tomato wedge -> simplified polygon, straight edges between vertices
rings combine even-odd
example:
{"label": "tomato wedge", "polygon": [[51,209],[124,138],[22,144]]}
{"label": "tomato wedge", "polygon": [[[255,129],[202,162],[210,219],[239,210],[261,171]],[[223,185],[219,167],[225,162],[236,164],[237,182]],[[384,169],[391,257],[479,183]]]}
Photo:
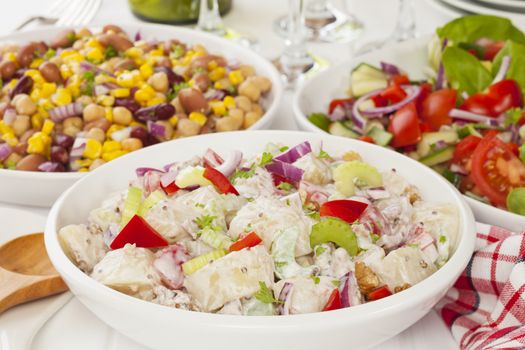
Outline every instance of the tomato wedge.
{"label": "tomato wedge", "polygon": [[473,135],[469,135],[460,141],[456,146],[454,153],[452,162],[458,164],[465,164],[471,157],[474,151],[480,143],[481,138]]}
{"label": "tomato wedge", "polygon": [[423,101],[420,114],[421,120],[428,124],[435,132],[443,125],[448,125],[452,123],[452,119],[449,115],[450,111],[456,106],[457,93],[455,89],[442,89],[432,93]]}
{"label": "tomato wedge", "polygon": [[339,289],[335,288],[332,292],[325,306],[322,311],[329,311],[338,309],[342,308],[341,298],[340,294]]}
{"label": "tomato wedge", "polygon": [[432,84],[428,83],[423,83],[421,84],[420,85],[420,92],[415,101],[418,113],[422,113],[422,105],[425,99],[432,93],[433,89],[433,88]]}
{"label": "tomato wedge", "polygon": [[237,195],[239,195],[238,191],[235,188],[230,182],[226,176],[225,176],[219,171],[211,167],[207,166],[205,169],[203,176],[215,185],[215,186],[221,193],[226,194],[231,193]]}
{"label": "tomato wedge", "polygon": [[392,295],[387,286],[382,286],[372,291],[367,294],[367,299],[370,300],[378,300],[389,296]]}
{"label": "tomato wedge", "polygon": [[341,99],[335,99],[330,102],[329,107],[329,114],[331,114],[337,106],[342,105],[347,103],[351,103],[353,102],[353,98],[345,98]]}
{"label": "tomato wedge", "polygon": [[518,157],[517,158],[509,147],[492,133],[490,133],[483,138],[474,152],[472,158],[471,179],[482,194],[486,196],[491,202],[494,205],[505,208],[507,195],[513,188],[525,186],[525,166]]}
{"label": "tomato wedge", "polygon": [[394,104],[402,101],[407,97],[407,93],[398,85],[395,84],[388,87],[380,93],[381,97],[382,97],[387,100],[391,103]]}
{"label": "tomato wedge", "polygon": [[414,103],[411,102],[394,113],[390,118],[388,129],[389,132],[393,134],[393,139],[391,145],[394,147],[402,147],[412,145],[418,142],[421,137],[421,132],[419,126],[418,114]]}
{"label": "tomato wedge", "polygon": [[399,85],[403,85],[410,84],[410,81],[407,75],[402,74],[399,74],[392,76],[390,80],[391,82],[392,83],[399,86]]}
{"label": "tomato wedge", "polygon": [[262,239],[254,232],[251,232],[248,234],[243,238],[233,243],[229,248],[230,252],[242,250],[242,249],[247,248],[253,247],[261,243]]}
{"label": "tomato wedge", "polygon": [[388,100],[381,96],[381,94],[379,94],[372,96],[371,99],[374,103],[375,107],[384,107],[388,105]]}
{"label": "tomato wedge", "polygon": [[367,208],[368,204],[359,201],[349,200],[334,200],[323,203],[320,208],[320,215],[321,217],[325,216],[338,218],[349,223],[355,222]]}
{"label": "tomato wedge", "polygon": [[490,86],[487,93],[478,93],[474,94],[465,100],[460,107],[460,109],[466,110],[474,113],[486,115],[493,117],[497,117],[502,113],[512,108],[523,106],[523,97],[519,85],[513,80],[507,79]]}
{"label": "tomato wedge", "polygon": [[152,248],[168,246],[168,241],[152,227],[141,217],[135,214],[110,244],[110,249],[119,249],[123,247],[127,244],[134,244],[138,247],[147,248]]}
{"label": "tomato wedge", "polygon": [[375,142],[373,138],[369,136],[363,135],[358,138],[358,140],[369,143],[375,144]]}

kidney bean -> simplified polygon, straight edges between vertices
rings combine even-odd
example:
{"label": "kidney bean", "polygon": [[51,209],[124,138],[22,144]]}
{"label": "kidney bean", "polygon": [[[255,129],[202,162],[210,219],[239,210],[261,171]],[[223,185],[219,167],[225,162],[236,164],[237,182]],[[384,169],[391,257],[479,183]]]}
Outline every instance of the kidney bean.
{"label": "kidney bean", "polygon": [[186,88],[179,91],[178,98],[185,112],[188,114],[192,112],[203,112],[207,111],[208,107],[208,103],[204,97],[201,91],[194,88]]}
{"label": "kidney bean", "polygon": [[33,61],[34,57],[44,54],[47,50],[47,46],[42,42],[32,42],[19,48],[16,59],[20,66],[25,67],[29,66],[29,64]]}
{"label": "kidney bean", "polygon": [[60,163],[65,164],[69,161],[69,155],[67,151],[64,147],[60,146],[52,146],[51,148],[50,157],[52,161]]}
{"label": "kidney bean", "polygon": [[30,154],[21,159],[16,165],[16,170],[31,171],[37,171],[39,166],[46,161],[45,157],[39,154]]}
{"label": "kidney bean", "polygon": [[126,108],[133,113],[137,111],[141,108],[140,104],[133,99],[131,98],[118,98],[116,99],[115,100],[115,106],[125,107]]}
{"label": "kidney bean", "polygon": [[148,138],[149,135],[146,129],[140,126],[133,126],[130,133],[130,137],[139,139],[142,141],[143,145],[146,145]]}
{"label": "kidney bean", "polygon": [[103,33],[107,33],[110,31],[114,32],[115,33],[122,33],[124,32],[122,28],[116,25],[110,24],[106,25],[105,25],[102,30]]}
{"label": "kidney bean", "polygon": [[206,70],[208,66],[208,62],[215,61],[218,66],[222,66],[222,67],[226,66],[227,62],[226,61],[223,57],[215,55],[208,55],[204,56],[200,56],[193,58],[191,62],[190,63],[190,67],[191,69],[200,68],[206,68]]}
{"label": "kidney bean", "polygon": [[13,89],[9,92],[9,98],[12,100],[16,95],[24,93],[29,94],[33,85],[33,80],[31,77],[27,76],[23,76],[16,84]]}
{"label": "kidney bean", "polygon": [[51,62],[46,62],[42,64],[41,64],[39,68],[40,73],[46,81],[53,83],[61,82],[62,78],[59,68],[53,63]]}
{"label": "kidney bean", "polygon": [[195,84],[201,92],[207,91],[211,84],[211,81],[209,77],[206,73],[197,73],[193,76],[192,80],[194,80]]}
{"label": "kidney bean", "polygon": [[4,61],[0,63],[0,77],[5,80],[11,79],[14,75],[16,71],[16,65],[14,62],[10,61]]}
{"label": "kidney bean", "polygon": [[68,29],[59,33],[50,43],[50,47],[54,49],[60,48],[64,48],[72,46],[76,39],[76,35],[74,30],[70,29]]}
{"label": "kidney bean", "polygon": [[125,51],[133,46],[132,42],[130,40],[123,36],[118,34],[103,34],[98,37],[99,42],[104,46],[106,46],[110,45],[116,50],[120,52],[121,52]]}
{"label": "kidney bean", "polygon": [[145,107],[138,110],[134,113],[134,117],[140,121],[145,122],[149,121],[166,120],[170,118],[174,115],[175,111],[175,107],[168,103],[163,103],[149,107]]}
{"label": "kidney bean", "polygon": [[53,141],[53,144],[56,145],[60,146],[66,149],[70,149],[72,146],[74,142],[74,139],[71,137],[67,135],[63,134],[55,134]]}

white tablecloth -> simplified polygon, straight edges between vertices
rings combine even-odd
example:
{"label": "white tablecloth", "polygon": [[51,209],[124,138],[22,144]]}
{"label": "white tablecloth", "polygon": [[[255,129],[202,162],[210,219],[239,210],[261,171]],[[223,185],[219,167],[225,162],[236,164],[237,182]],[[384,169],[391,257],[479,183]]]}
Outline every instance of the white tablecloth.
{"label": "white tablecloth", "polygon": [[[278,56],[283,47],[283,40],[271,31],[273,20],[286,12],[286,0],[235,0],[233,9],[224,19],[227,26],[259,39],[261,48],[261,54],[269,58]],[[388,36],[393,29],[397,14],[398,0],[347,0],[346,7],[365,23],[366,29],[361,42],[380,39]],[[8,223],[0,231],[0,242],[7,240],[1,233],[9,230],[10,235],[32,232],[43,229],[44,218],[47,214],[47,209],[8,205],[0,203],[0,223]],[[7,35],[23,20],[29,16],[40,13],[55,0],[15,0],[5,4],[0,14],[0,35]],[[126,0],[105,0],[102,5],[93,22],[101,24],[112,23],[135,23],[139,21],[130,13]],[[414,0],[415,7],[417,31],[419,35],[430,33],[437,27],[448,21],[450,17],[436,10],[425,0]],[[352,51],[349,44],[308,44],[310,51],[333,64],[349,58]],[[273,129],[296,129],[292,115],[291,104],[292,92],[287,92],[279,110],[279,116],[273,125]],[[435,314],[431,314],[419,323],[412,333],[423,332],[436,341],[436,332],[431,325],[437,322]],[[49,349],[45,344],[53,344],[49,338],[57,334],[57,330],[53,333],[53,325],[54,320],[46,327],[51,329],[40,335],[41,339],[36,338],[35,349]],[[10,311],[0,318],[0,327],[7,319],[20,322],[23,315],[28,315],[22,311],[24,307]],[[398,344],[398,348],[406,348],[400,344],[411,344],[410,331],[404,333],[408,340],[398,337],[390,344]],[[440,349],[451,348],[451,337],[441,329],[438,333],[445,334]],[[80,325],[72,330],[82,339],[87,340],[87,329]],[[341,2],[334,0],[336,6],[341,7]],[[20,208],[24,211],[12,211]]]}

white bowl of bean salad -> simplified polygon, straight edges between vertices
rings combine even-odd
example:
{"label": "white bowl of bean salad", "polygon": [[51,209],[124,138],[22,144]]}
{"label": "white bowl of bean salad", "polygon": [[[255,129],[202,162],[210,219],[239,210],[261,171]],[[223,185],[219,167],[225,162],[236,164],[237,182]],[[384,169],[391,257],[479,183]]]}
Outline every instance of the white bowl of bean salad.
{"label": "white bowl of bean salad", "polygon": [[200,134],[250,129],[265,129],[275,116],[282,89],[278,73],[269,62],[252,51],[220,38],[189,29],[156,25],[136,25],[120,26],[108,25],[90,28],[55,28],[13,34],[0,38],[0,76],[2,83],[0,96],[0,201],[27,205],[50,206],[61,193],[85,173],[126,154],[157,143]]}

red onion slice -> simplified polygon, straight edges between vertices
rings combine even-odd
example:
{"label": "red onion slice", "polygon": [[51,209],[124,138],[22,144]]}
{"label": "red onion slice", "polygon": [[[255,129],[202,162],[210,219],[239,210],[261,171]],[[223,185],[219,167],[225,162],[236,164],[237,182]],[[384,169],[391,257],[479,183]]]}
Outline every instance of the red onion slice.
{"label": "red onion slice", "polygon": [[511,56],[509,55],[505,55],[502,59],[500,67],[498,71],[491,84],[492,85],[502,80],[504,80],[507,73],[510,67],[511,60]]}
{"label": "red onion slice", "polygon": [[455,119],[459,119],[471,121],[475,122],[486,123],[490,125],[492,125],[492,124],[496,119],[493,118],[489,116],[479,114],[454,108],[449,112],[449,116]]}
{"label": "red onion slice", "polygon": [[164,137],[165,135],[165,126],[151,121],[148,121],[147,123],[147,127],[148,131],[152,136],[157,137]]}
{"label": "red onion slice", "polygon": [[359,111],[359,105],[363,102],[378,94],[384,90],[376,90],[364,95],[357,100],[354,105],[353,112],[359,112],[363,115],[369,117],[379,117],[396,111],[404,106],[409,103],[415,100],[419,95],[421,91],[420,87],[416,85],[405,85],[401,86],[407,94],[407,97],[403,100],[397,103],[384,107],[378,107],[367,109],[363,111]]}
{"label": "red onion slice", "polygon": [[178,174],[178,172],[167,172],[162,175],[160,179],[161,185],[164,187],[166,187],[175,181]]}
{"label": "red onion slice", "polygon": [[6,159],[10,156],[12,152],[12,148],[6,143],[2,143],[1,145],[0,143],[0,161],[4,161]]}
{"label": "red onion slice", "polygon": [[385,62],[380,62],[380,65],[382,70],[385,74],[390,76],[397,75],[401,73],[399,68],[396,65]]}
{"label": "red onion slice", "polygon": [[347,115],[345,109],[341,106],[340,105],[336,107],[328,116],[330,120],[335,121],[343,120],[347,118]]}
{"label": "red onion slice", "polygon": [[298,182],[302,179],[304,172],[303,170],[292,165],[288,163],[283,162],[276,159],[271,163],[265,166],[266,170],[270,172],[283,177],[293,182]]}
{"label": "red onion slice", "polygon": [[365,190],[366,195],[372,199],[375,200],[390,198],[390,193],[383,187],[376,187],[374,188],[369,188]]}
{"label": "red onion slice", "polygon": [[237,150],[232,150],[224,162],[219,166],[215,168],[217,170],[227,177],[231,176],[240,164],[242,160],[242,152],[241,152]]}
{"label": "red onion slice", "polygon": [[457,173],[461,175],[468,175],[468,172],[461,166],[455,163],[452,163],[450,166],[450,171]]}
{"label": "red onion slice", "polygon": [[210,149],[209,150],[208,148],[203,157],[204,164],[207,166],[215,168],[221,165],[224,161],[217,153]]}
{"label": "red onion slice", "polygon": [[183,286],[184,278],[184,274],[182,270],[182,264],[191,259],[191,258],[186,251],[185,247],[179,244],[175,244],[156,253],[156,257],[153,263],[153,267],[159,274],[163,283],[168,287],[172,289],[179,289]]}
{"label": "red onion slice", "polygon": [[80,68],[81,68],[86,71],[93,71],[99,74],[103,74],[107,75],[111,77],[115,77],[116,76],[112,73],[103,69],[102,69],[91,63],[86,61],[83,61],[79,63]]}
{"label": "red onion slice", "polygon": [[435,90],[438,90],[443,89],[446,83],[446,78],[443,63],[441,62],[438,69],[435,85]]}
{"label": "red onion slice", "polygon": [[87,139],[86,138],[76,137],[73,144],[70,154],[70,159],[73,160],[80,158],[82,156],[85,149]]}
{"label": "red onion slice", "polygon": [[94,88],[94,92],[96,96],[105,95],[109,93],[110,91],[111,90],[107,87],[103,85],[96,85]]}
{"label": "red onion slice", "polygon": [[307,141],[299,144],[276,156],[272,159],[287,163],[293,163],[298,159],[311,152],[312,150],[310,143]]}
{"label": "red onion slice", "polygon": [[291,297],[291,292],[293,289],[293,284],[289,282],[285,282],[281,291],[278,299],[283,303],[280,303],[277,309],[279,315],[289,315],[290,313],[291,300],[290,295]]}
{"label": "red onion slice", "polygon": [[155,168],[147,167],[138,167],[140,168],[136,168],[135,170],[137,177],[139,177],[143,176],[147,173],[151,171],[152,172],[164,173],[164,171]]}
{"label": "red onion slice", "polygon": [[76,102],[53,108],[48,111],[50,118],[55,122],[61,122],[66,118],[74,116],[81,115],[83,111],[83,105],[79,102]]}
{"label": "red onion slice", "polygon": [[340,281],[341,303],[344,308],[353,306],[358,305],[362,303],[361,296],[354,273],[351,271],[341,277]]}

